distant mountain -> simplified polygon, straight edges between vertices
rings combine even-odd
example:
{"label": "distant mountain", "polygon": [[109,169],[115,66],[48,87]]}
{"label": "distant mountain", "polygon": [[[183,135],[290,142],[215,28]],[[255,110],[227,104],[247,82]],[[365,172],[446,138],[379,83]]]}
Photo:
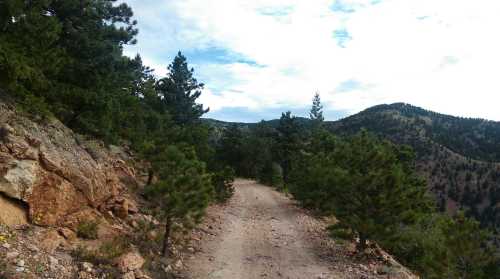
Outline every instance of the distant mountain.
{"label": "distant mountain", "polygon": [[363,128],[382,137],[399,144],[406,144],[412,146],[416,153],[416,167],[419,173],[427,179],[429,188],[436,196],[440,208],[449,212],[454,212],[458,209],[463,209],[486,225],[500,229],[500,163],[500,126],[500,122],[450,116],[430,111],[407,104],[398,103],[390,105],[381,105],[370,108],[357,114],[338,121],[327,123],[327,127],[335,133],[343,135],[355,133]]}
{"label": "distant mountain", "polygon": [[382,135],[395,135],[402,131],[413,136],[419,135],[428,138],[434,142],[442,145],[455,152],[467,157],[484,161],[500,161],[500,122],[491,121],[480,119],[456,117],[442,114],[430,111],[404,103],[398,103],[390,105],[381,105],[370,108],[362,112],[338,121],[328,123],[333,130],[350,131],[357,130],[362,126]]}
{"label": "distant mountain", "polygon": [[[364,129],[398,144],[410,145],[416,151],[416,167],[419,173],[427,179],[429,188],[435,195],[440,208],[451,213],[459,209],[463,209],[487,226],[500,230],[500,163],[500,122],[450,116],[430,111],[407,104],[397,103],[396,104],[375,106],[359,113],[340,120],[326,123],[326,128],[339,135],[349,135]],[[211,120],[214,126],[219,128],[234,124],[249,129],[255,124],[230,123],[226,122]],[[272,120],[267,122],[269,126],[276,127],[280,120]],[[307,119],[303,118],[299,120],[307,127],[308,123]]]}

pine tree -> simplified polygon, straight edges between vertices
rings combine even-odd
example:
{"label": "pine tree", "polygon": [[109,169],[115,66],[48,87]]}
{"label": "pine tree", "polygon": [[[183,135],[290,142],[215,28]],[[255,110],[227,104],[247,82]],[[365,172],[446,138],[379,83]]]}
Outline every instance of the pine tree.
{"label": "pine tree", "polygon": [[177,124],[189,124],[194,122],[200,118],[203,114],[207,113],[209,109],[205,109],[202,104],[197,104],[196,101],[200,96],[204,85],[200,83],[193,77],[194,69],[189,69],[186,57],[179,52],[172,62],[168,67],[169,72],[167,77],[159,80],[156,87],[158,92],[162,97],[168,110]]}
{"label": "pine tree", "polygon": [[160,154],[154,163],[158,166],[159,181],[147,187],[146,194],[156,206],[156,214],[165,221],[165,228],[164,241],[162,251],[162,255],[168,255],[170,247],[170,240],[171,232],[175,229],[187,230],[200,221],[206,208],[213,197],[213,187],[211,183],[210,175],[205,172],[205,166],[202,162],[198,161],[193,150],[187,150],[183,152],[174,146],[170,146]]}
{"label": "pine tree", "polygon": [[278,162],[283,170],[283,176],[285,184],[287,183],[292,167],[293,159],[297,154],[301,148],[302,142],[301,128],[298,122],[296,117],[292,115],[290,111],[288,111],[284,113],[283,112],[279,122],[279,126],[277,127],[278,133],[276,158],[280,161]]}
{"label": "pine tree", "polygon": [[414,174],[408,161],[411,157],[406,149],[398,148],[388,142],[378,140],[365,132],[341,142],[332,140],[331,150],[309,156],[309,160],[300,166],[303,170],[297,175],[300,179],[294,179],[294,189],[303,195],[298,196],[323,214],[336,216],[340,222],[335,229],[359,238],[358,250],[363,251],[367,246],[367,239],[375,240],[382,244],[390,243],[398,233],[399,227],[413,223],[417,215],[430,209],[430,200],[426,195],[425,183]]}
{"label": "pine tree", "polygon": [[243,134],[240,128],[235,124],[233,124],[223,130],[221,138],[217,147],[217,154],[220,160],[226,164],[234,168],[237,175],[244,176],[246,173],[242,166],[243,154]]}
{"label": "pine tree", "polygon": [[320,97],[319,93],[315,93],[313,100],[312,106],[309,115],[310,118],[313,122],[313,126],[317,128],[321,126],[324,120],[323,113],[323,106],[322,106]]}
{"label": "pine tree", "polygon": [[463,213],[459,213],[453,219],[449,219],[443,229],[443,234],[445,237],[444,244],[448,251],[447,256],[449,269],[446,278],[497,278],[500,274],[500,268],[498,265],[500,258],[495,255],[494,251],[488,242],[490,241],[491,237],[490,233],[480,228],[479,222],[465,217]]}
{"label": "pine tree", "polygon": [[234,193],[234,189],[233,184],[235,177],[235,172],[231,167],[227,166],[221,170],[214,173],[212,180],[214,186],[215,194],[215,198],[217,202],[222,203],[226,202]]}

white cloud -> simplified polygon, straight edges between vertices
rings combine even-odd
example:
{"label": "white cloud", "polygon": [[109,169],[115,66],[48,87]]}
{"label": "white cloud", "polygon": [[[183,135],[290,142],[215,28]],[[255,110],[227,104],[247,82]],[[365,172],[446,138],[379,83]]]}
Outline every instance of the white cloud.
{"label": "white cloud", "polygon": [[[128,52],[139,51],[150,66],[164,68],[177,49],[194,50],[212,46],[241,54],[248,60],[255,61],[257,65],[237,62],[225,64],[207,62],[196,66],[195,70],[208,79],[202,101],[215,110],[231,107],[267,108],[308,106],[314,91],[319,90],[328,109],[344,110],[352,113],[380,103],[407,102],[444,113],[500,120],[500,109],[496,108],[500,89],[497,74],[500,63],[498,28],[500,24],[500,2],[492,0],[467,1],[463,0],[345,0],[340,2],[346,9],[332,9],[333,0],[302,1],[298,0],[145,0],[128,1],[133,7],[141,24],[140,44]],[[334,37],[334,31],[345,29],[351,38],[341,48]],[[354,80],[368,86],[360,86],[344,92],[335,91],[343,82]]]}

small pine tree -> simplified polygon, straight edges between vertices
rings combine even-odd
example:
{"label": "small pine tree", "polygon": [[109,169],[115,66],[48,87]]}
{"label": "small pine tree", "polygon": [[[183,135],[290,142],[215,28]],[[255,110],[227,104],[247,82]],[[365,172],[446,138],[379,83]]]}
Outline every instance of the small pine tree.
{"label": "small pine tree", "polygon": [[319,93],[315,93],[311,109],[309,115],[310,118],[313,122],[314,127],[318,127],[321,126],[324,120],[323,113],[323,106],[322,106],[320,97]]}
{"label": "small pine tree", "polygon": [[158,156],[156,163],[159,167],[159,181],[151,185],[146,188],[146,195],[152,200],[155,205],[156,214],[165,221],[165,230],[162,254],[167,255],[170,248],[169,242],[172,230],[178,228],[183,230],[187,230],[200,221],[203,215],[205,210],[213,196],[213,187],[211,183],[210,175],[205,172],[205,166],[202,162],[198,161],[193,150],[187,150],[183,152],[174,146],[170,146]]}

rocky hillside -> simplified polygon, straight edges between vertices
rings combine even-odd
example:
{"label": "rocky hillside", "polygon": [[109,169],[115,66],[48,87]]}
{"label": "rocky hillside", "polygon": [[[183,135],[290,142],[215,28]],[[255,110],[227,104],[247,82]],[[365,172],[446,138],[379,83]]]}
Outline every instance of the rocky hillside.
{"label": "rocky hillside", "polygon": [[104,147],[103,142],[87,139],[73,132],[55,119],[39,123],[28,118],[6,102],[0,102],[0,278],[149,278],[157,272],[167,275],[166,268],[173,269],[169,262],[155,262],[159,253],[155,249],[160,246],[160,223],[147,213],[147,205],[138,194],[145,183],[148,174],[142,171],[144,164],[135,160],[131,152],[124,148],[114,146]]}
{"label": "rocky hillside", "polygon": [[[137,207],[128,198],[127,190],[130,184],[137,183],[135,171],[126,161],[130,160],[129,154],[118,148],[105,149],[97,141],[88,141],[69,130],[58,121],[54,120],[48,124],[40,125],[17,115],[13,108],[4,103],[0,103],[0,173],[0,186],[1,200],[6,203],[16,203],[27,210],[28,219],[34,224],[46,226],[75,226],[82,212],[93,211],[106,212],[111,210],[121,216],[126,216],[125,208],[137,213]],[[116,203],[119,197],[121,206]]]}

